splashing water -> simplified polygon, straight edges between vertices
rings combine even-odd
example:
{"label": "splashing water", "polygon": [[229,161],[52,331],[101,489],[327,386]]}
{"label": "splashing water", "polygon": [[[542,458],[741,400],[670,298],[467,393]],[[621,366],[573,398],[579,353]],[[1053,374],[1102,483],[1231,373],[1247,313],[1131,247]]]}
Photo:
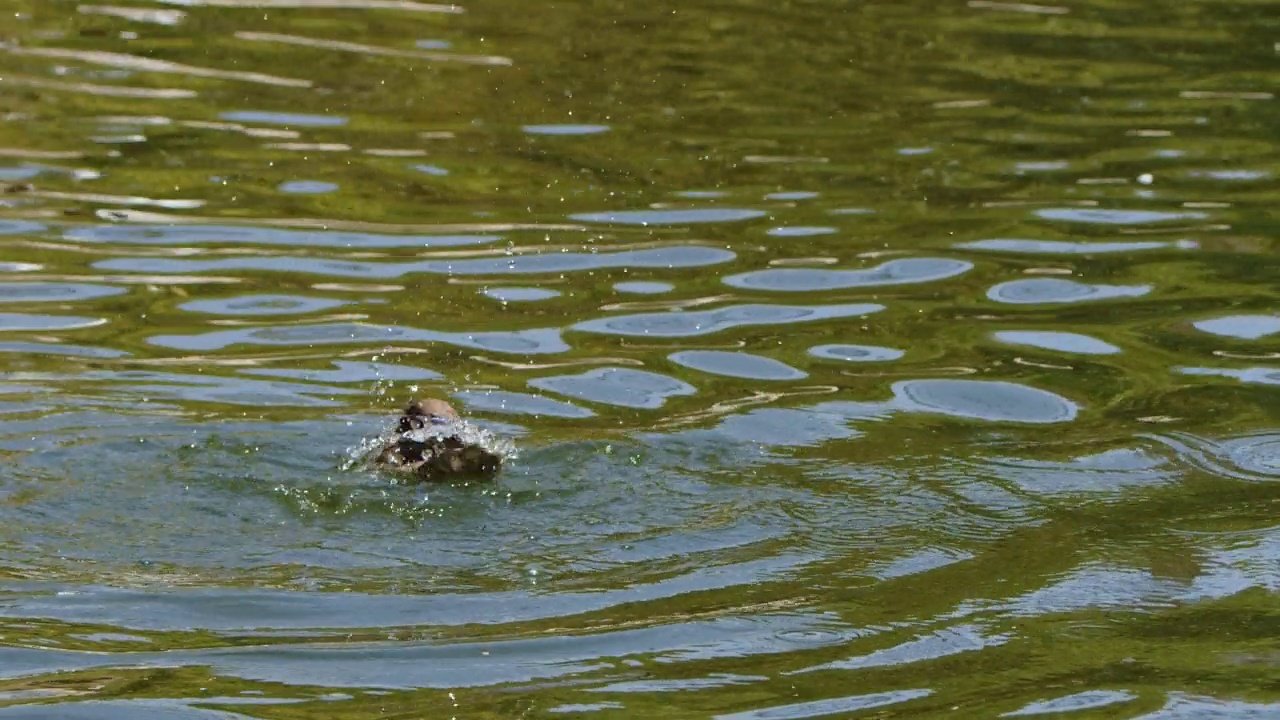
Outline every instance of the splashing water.
{"label": "splashing water", "polygon": [[512,439],[500,436],[465,419],[460,419],[439,423],[434,423],[426,427],[400,434],[394,425],[376,436],[363,439],[357,444],[347,449],[340,469],[346,471],[358,469],[374,470],[373,458],[389,443],[398,437],[423,442],[431,438],[457,437],[465,445],[475,445],[501,458],[504,464],[518,457],[518,449]]}

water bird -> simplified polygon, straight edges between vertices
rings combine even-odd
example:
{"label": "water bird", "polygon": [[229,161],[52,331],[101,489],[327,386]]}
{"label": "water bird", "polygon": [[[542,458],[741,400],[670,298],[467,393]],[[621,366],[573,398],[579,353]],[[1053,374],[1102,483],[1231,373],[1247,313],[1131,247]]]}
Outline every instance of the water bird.
{"label": "water bird", "polygon": [[501,468],[503,457],[490,448],[489,435],[470,426],[451,405],[440,399],[428,397],[409,401],[390,436],[382,446],[375,459],[377,464],[424,481],[437,481],[493,478]]}

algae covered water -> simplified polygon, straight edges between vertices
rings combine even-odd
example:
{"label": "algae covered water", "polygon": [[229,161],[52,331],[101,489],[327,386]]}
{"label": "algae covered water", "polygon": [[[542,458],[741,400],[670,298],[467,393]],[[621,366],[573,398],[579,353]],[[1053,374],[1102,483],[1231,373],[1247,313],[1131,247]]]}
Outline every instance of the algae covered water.
{"label": "algae covered water", "polygon": [[[1167,4],[1095,0],[1059,5],[994,2],[475,2],[194,0],[107,4],[10,0],[0,29],[0,718],[688,717],[693,718],[1252,718],[1280,716],[1276,618],[1280,610],[1280,314],[1275,3],[1240,0]],[[359,462],[410,397],[446,396],[508,460],[493,483],[404,484]]]}

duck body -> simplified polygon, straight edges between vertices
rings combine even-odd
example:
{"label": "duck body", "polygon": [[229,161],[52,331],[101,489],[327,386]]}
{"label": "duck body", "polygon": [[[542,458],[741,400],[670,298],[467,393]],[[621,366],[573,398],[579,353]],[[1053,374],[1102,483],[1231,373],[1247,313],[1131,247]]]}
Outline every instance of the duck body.
{"label": "duck body", "polygon": [[502,457],[475,440],[467,438],[465,423],[448,403],[433,398],[410,401],[399,419],[390,437],[377,454],[375,463],[423,481],[441,481],[491,478],[501,469]]}

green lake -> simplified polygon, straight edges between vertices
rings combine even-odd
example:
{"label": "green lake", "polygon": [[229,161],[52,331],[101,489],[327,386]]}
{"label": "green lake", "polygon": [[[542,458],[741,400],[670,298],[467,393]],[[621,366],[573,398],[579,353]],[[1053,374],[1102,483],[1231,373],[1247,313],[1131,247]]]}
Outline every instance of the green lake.
{"label": "green lake", "polygon": [[[1280,718],[1280,3],[1273,0],[1075,0],[1055,6],[990,0],[540,0],[117,0],[8,0],[0,6],[0,718],[188,720],[400,718],[1067,718]],[[519,449],[491,483],[405,484],[358,459],[411,397],[441,396]]]}

